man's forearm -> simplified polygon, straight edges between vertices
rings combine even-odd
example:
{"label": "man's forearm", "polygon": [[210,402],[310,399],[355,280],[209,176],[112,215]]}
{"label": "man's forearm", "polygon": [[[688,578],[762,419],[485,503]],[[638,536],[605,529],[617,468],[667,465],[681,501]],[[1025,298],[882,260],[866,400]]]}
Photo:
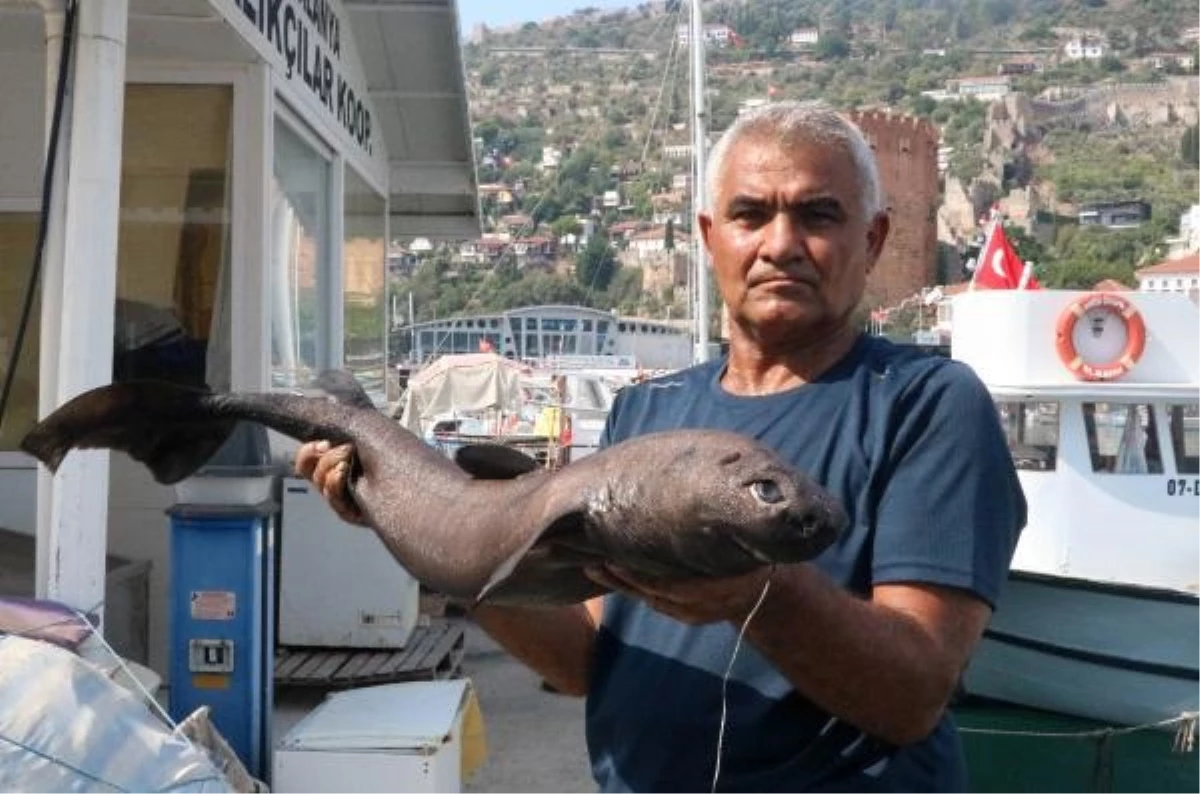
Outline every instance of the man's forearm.
{"label": "man's forearm", "polygon": [[471,616],[477,624],[513,656],[533,670],[560,693],[578,696],[586,695],[589,683],[592,652],[596,634],[596,622],[587,605],[577,605],[548,609],[481,605],[472,611]]}
{"label": "man's forearm", "polygon": [[954,687],[962,665],[987,617],[987,607],[966,593],[918,586],[890,586],[887,603],[857,598],[840,588],[811,565],[778,568],[768,597],[746,631],[747,637],[800,691],[830,712],[880,738],[899,745],[921,739],[933,729]]}

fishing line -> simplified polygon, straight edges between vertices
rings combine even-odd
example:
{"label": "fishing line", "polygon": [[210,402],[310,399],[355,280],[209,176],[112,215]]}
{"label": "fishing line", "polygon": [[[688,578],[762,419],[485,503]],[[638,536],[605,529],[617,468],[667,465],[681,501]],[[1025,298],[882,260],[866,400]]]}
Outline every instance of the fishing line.
{"label": "fishing line", "polygon": [[727,689],[729,680],[748,626],[764,602],[769,590],[775,568],[772,564],[757,600],[747,615],[740,628],[733,651],[722,679],[721,696],[721,712],[716,751],[716,758],[710,791],[715,793],[720,775],[727,719]]}

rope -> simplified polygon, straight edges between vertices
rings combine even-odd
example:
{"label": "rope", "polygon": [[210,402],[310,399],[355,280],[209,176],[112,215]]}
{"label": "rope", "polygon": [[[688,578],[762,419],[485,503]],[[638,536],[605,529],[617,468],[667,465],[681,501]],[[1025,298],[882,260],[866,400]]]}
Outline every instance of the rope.
{"label": "rope", "polygon": [[1194,749],[1197,730],[1197,721],[1200,716],[1199,712],[1185,712],[1179,715],[1154,722],[1132,726],[1091,729],[1079,731],[1035,731],[983,728],[959,727],[959,733],[999,736],[1016,736],[1046,738],[1061,738],[1082,739],[1097,738],[1101,739],[1178,725],[1174,748],[1180,752],[1190,752]]}
{"label": "rope", "polygon": [[769,591],[772,577],[775,571],[772,564],[757,600],[747,615],[740,628],[733,651],[722,679],[721,694],[721,714],[718,733],[714,770],[710,791],[715,793],[720,775],[728,713],[727,692],[728,683],[746,631],[751,621],[762,605]]}

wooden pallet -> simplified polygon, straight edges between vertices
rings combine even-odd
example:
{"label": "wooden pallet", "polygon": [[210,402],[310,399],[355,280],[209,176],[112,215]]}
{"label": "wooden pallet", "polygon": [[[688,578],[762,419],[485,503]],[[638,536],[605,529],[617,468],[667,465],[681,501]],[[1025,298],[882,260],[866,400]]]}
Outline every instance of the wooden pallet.
{"label": "wooden pallet", "polygon": [[427,626],[417,626],[404,649],[378,649],[294,647],[280,647],[275,655],[275,684],[286,686],[318,686],[328,688],[340,688],[418,680],[431,680],[453,678],[460,675],[465,643],[464,627],[455,621],[435,621]]}

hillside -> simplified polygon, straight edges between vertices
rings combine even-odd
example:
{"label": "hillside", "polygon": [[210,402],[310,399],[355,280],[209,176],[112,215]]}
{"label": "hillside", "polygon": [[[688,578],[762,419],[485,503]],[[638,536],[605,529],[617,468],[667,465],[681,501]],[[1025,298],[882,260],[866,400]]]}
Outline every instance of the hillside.
{"label": "hillside", "polygon": [[[821,99],[844,111],[882,108],[931,120],[941,131],[947,194],[965,194],[972,208],[956,207],[959,215],[1016,194],[1032,207],[1018,236],[1045,283],[1070,286],[1099,272],[1129,282],[1134,268],[1152,258],[1196,194],[1196,168],[1178,142],[1195,117],[1196,25],[1195,3],[1182,0],[758,0],[705,3],[706,24],[729,35],[706,48],[712,134],[724,129],[744,106],[781,99]],[[476,29],[464,46],[486,233],[481,245],[442,249],[421,282],[419,272],[399,286],[428,293],[431,313],[477,310],[546,298],[652,315],[685,312],[678,265],[688,230],[688,49],[677,33],[687,14],[678,2],[656,2],[613,13],[584,8],[568,16],[499,30]],[[1145,198],[1152,203],[1151,224],[1123,233],[1075,229],[1072,215],[1080,201]],[[1008,98],[964,99],[970,79],[1006,77]],[[946,221],[945,243],[969,256],[969,228]],[[1045,111],[1066,102],[1084,109],[1073,114]],[[1071,42],[1097,51],[1071,58]],[[961,275],[953,265],[938,270],[951,281]]]}

